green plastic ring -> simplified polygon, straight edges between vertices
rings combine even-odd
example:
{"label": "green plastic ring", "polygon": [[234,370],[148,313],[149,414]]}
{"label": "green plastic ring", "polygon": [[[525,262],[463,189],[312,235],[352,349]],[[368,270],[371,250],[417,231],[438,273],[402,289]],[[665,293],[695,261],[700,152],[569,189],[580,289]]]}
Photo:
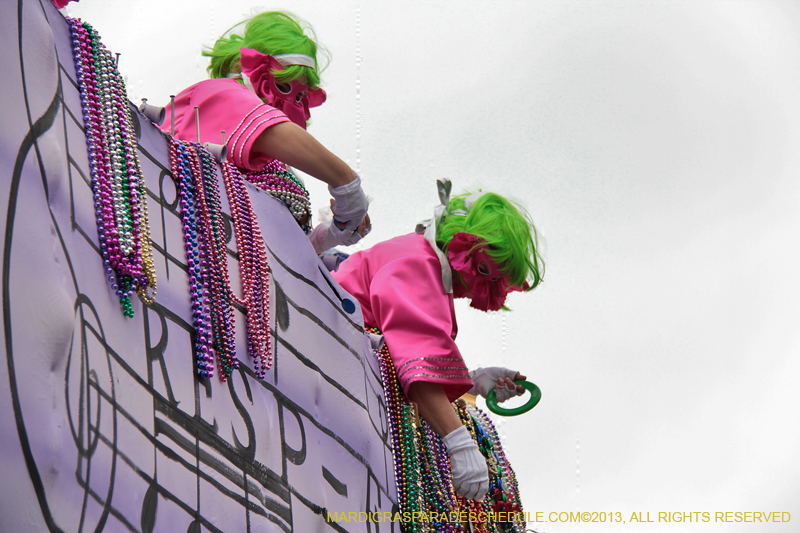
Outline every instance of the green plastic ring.
{"label": "green plastic ring", "polygon": [[493,387],[489,392],[486,399],[487,408],[494,413],[503,416],[515,416],[526,413],[535,407],[541,399],[541,391],[538,386],[525,380],[515,380],[514,383],[518,385],[522,385],[525,389],[529,391],[531,395],[530,399],[523,405],[519,407],[507,409],[499,406],[496,399],[495,389]]}

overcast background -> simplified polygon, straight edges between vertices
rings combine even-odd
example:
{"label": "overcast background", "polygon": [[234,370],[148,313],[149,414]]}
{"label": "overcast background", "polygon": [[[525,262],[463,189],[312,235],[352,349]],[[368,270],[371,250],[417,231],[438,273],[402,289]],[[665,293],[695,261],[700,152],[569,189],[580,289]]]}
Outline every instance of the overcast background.
{"label": "overcast background", "polygon": [[[800,332],[800,252],[800,2],[750,1],[414,1],[301,0],[256,6],[247,2],[82,0],[66,10],[95,26],[109,49],[119,53],[131,100],[166,104],[169,95],[207,77],[200,49],[254,11],[288,9],[311,23],[333,59],[322,77],[329,101],[313,111],[310,132],[362,174],[366,191],[374,198],[370,213],[375,228],[363,247],[410,231],[437,203],[434,179],[451,177],[455,189],[480,186],[509,195],[526,204],[540,231],[546,266],[545,284],[531,293],[510,296],[511,313],[489,315],[459,305],[459,344],[470,366],[497,364],[518,368],[543,389],[543,401],[530,413],[498,422],[528,512],[576,511],[619,512],[627,522],[632,512],[709,512],[710,524],[529,524],[540,532],[594,531],[798,531],[800,527]],[[714,512],[790,512],[791,523],[762,525],[714,523]],[[307,180],[316,208],[327,204],[327,191],[314,180]]]}

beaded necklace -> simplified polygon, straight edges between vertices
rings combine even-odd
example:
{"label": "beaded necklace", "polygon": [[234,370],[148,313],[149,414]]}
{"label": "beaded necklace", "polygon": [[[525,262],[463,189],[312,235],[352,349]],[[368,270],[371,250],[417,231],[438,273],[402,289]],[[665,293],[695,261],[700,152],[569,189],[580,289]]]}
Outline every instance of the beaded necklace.
{"label": "beaded necklace", "polygon": [[263,379],[272,363],[271,340],[269,334],[269,270],[265,245],[242,176],[234,166],[226,162],[222,164],[222,174],[233,223],[243,297],[236,296],[230,287],[220,193],[215,161],[209,152],[197,144],[173,140],[170,149],[172,171],[179,188],[181,218],[183,223],[183,235],[189,273],[190,292],[195,330],[196,361],[198,376],[204,378],[213,376],[213,360],[216,353],[219,376],[223,382],[240,365],[236,355],[233,303],[245,308],[248,352],[254,361],[254,370],[257,376]]}
{"label": "beaded necklace", "polygon": [[[177,182],[180,200],[179,205],[181,214],[183,235],[189,276],[190,296],[195,332],[195,351],[198,376],[203,378],[213,376],[213,365],[215,350],[224,345],[219,329],[220,320],[219,309],[212,308],[212,290],[217,289],[210,263],[211,253],[209,249],[210,241],[204,237],[208,231],[207,218],[204,213],[205,203],[205,195],[201,200],[196,188],[195,179],[203,191],[203,176],[198,174],[197,151],[195,146],[179,141],[173,141],[170,147],[170,156],[173,178]],[[233,366],[229,354],[222,352],[219,359],[221,377],[225,375],[225,370]]]}
{"label": "beaded necklace", "polygon": [[[459,399],[454,404],[457,413],[478,445],[481,452],[486,458],[489,471],[489,488],[487,496],[479,502],[466,500],[469,511],[477,514],[483,511],[488,517],[490,513],[509,512],[521,513],[522,509],[519,500],[518,486],[515,475],[506,458],[494,425],[485,413],[478,409],[469,405],[463,400]],[[518,532],[525,532],[525,522],[508,521],[506,522],[488,522],[476,525],[474,533],[485,532],[491,533],[511,531]]]}
{"label": "beaded necklace", "polygon": [[244,178],[249,182],[266,191],[274,197],[284,202],[305,233],[309,232],[311,224],[311,208],[309,194],[303,183],[288,170],[285,164],[277,160],[273,160],[261,170],[244,173]]}
{"label": "beaded necklace", "polygon": [[212,334],[214,339],[214,347],[218,356],[218,370],[223,382],[238,366],[236,353],[232,294],[228,270],[227,251],[224,234],[224,224],[215,164],[211,155],[197,146],[194,151],[194,157],[189,157],[190,167],[195,178],[195,193],[197,209],[197,215],[201,222],[197,238],[203,238],[210,298],[210,313]]}
{"label": "beaded necklace", "polygon": [[139,163],[124,82],[110,53],[100,41],[98,34],[89,24],[67,17],[71,27],[74,60],[81,98],[96,219],[99,245],[107,278],[120,300],[124,316],[132,317],[134,313],[130,298],[135,291],[146,304],[153,303],[156,292],[155,268],[152,256],[146,197],[146,188]]}
{"label": "beaded necklace", "polygon": [[254,361],[254,370],[259,378],[264,378],[272,363],[272,353],[269,326],[270,322],[269,305],[269,271],[265,244],[243,180],[241,175],[233,164],[226,161],[222,164],[223,176],[232,216],[239,260],[240,275],[243,293],[243,298],[232,295],[235,301],[246,309],[248,350]]}
{"label": "beaded necklace", "polygon": [[[458,497],[453,488],[449,458],[442,440],[424,420],[420,420],[415,405],[409,402],[401,391],[388,347],[384,345],[376,355],[379,359],[384,386],[394,462],[394,466],[400,511],[408,516],[447,517],[438,521],[415,520],[404,523],[406,533],[442,533],[473,532],[478,533],[525,532],[525,521],[498,522],[492,517],[500,511],[521,513],[516,478],[503,452],[496,430],[486,414],[459,399],[454,404],[455,411],[478,445],[489,466],[489,494],[479,502]],[[465,512],[467,516],[486,518],[468,523],[459,521]],[[372,332],[379,334],[373,327]]]}

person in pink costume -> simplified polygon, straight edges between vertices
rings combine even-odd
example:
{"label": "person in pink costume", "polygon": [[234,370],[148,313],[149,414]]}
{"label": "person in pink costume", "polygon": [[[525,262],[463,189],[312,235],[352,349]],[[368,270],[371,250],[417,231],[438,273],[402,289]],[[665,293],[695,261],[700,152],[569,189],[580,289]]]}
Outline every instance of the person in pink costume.
{"label": "person in pink costume", "polygon": [[507,293],[514,291],[530,291],[541,282],[544,265],[538,253],[535,227],[524,211],[501,196],[493,193],[462,195],[449,199],[450,182],[439,181],[440,205],[428,226],[418,226],[417,233],[396,237],[350,256],[340,266],[333,276],[361,305],[365,326],[379,329],[389,349],[399,383],[407,398],[417,404],[421,415],[442,438],[451,458],[453,482],[457,494],[474,499],[482,499],[488,487],[488,475],[485,461],[450,404],[464,393],[485,395],[494,387],[499,402],[524,392],[523,388],[514,384],[513,379],[526,379],[519,372],[498,367],[482,368],[469,371],[455,342],[457,331],[454,297],[470,298],[472,307],[486,311],[503,309]]}
{"label": "person in pink costume", "polygon": [[[343,161],[328,150],[306,131],[310,108],[322,104],[326,98],[325,92],[318,87],[317,45],[294,16],[279,12],[264,12],[246,21],[242,36],[234,33],[219,38],[213,48],[203,53],[211,58],[209,69],[212,78],[195,84],[179,93],[174,100],[174,115],[170,104],[161,127],[166,131],[174,130],[174,138],[181,140],[220,144],[225,131],[229,160],[244,173],[261,170],[276,161],[298,169],[328,184],[332,199],[333,219],[320,223],[309,236],[318,253],[336,245],[352,245],[369,231],[368,201],[361,187],[360,177]],[[197,124],[195,108],[199,111],[199,129]]]}

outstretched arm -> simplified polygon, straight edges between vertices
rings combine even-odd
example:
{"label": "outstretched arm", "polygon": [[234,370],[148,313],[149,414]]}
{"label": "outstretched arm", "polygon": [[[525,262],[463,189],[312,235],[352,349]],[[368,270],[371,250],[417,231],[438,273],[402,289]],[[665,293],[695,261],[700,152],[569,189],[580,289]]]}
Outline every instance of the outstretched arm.
{"label": "outstretched arm", "polygon": [[408,399],[417,404],[420,414],[441,438],[462,426],[461,421],[447,397],[443,388],[440,384],[420,381],[415,381],[408,386]]}
{"label": "outstretched arm", "polygon": [[335,188],[349,183],[356,178],[355,172],[343,161],[326,148],[303,128],[291,122],[284,122],[270,127],[263,131],[252,145],[255,150],[300,170],[322,181]]}
{"label": "outstretched arm", "polygon": [[337,203],[331,207],[338,229],[348,229],[345,241],[358,240],[361,236],[355,231],[364,219],[368,209],[368,201],[361,187],[360,178],[346,163],[332,153],[304,129],[291,122],[283,122],[267,128],[258,136],[253,145],[254,150],[298,169],[328,184],[329,191]]}
{"label": "outstretched arm", "polygon": [[488,469],[485,459],[448,400],[443,387],[436,383],[416,381],[409,385],[408,392],[409,399],[417,404],[420,414],[442,438],[451,460],[451,470],[454,488],[459,495],[471,499],[480,500],[485,496],[488,489]]}

